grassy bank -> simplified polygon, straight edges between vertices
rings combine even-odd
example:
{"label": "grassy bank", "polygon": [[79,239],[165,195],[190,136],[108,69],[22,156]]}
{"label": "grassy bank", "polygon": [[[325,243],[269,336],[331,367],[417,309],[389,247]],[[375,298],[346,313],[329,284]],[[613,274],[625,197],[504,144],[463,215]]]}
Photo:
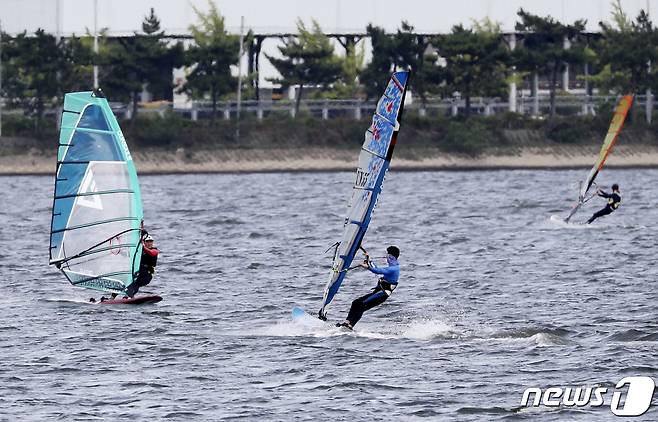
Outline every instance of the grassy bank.
{"label": "grassy bank", "polygon": [[[339,119],[325,120],[302,116],[295,119],[285,116],[261,120],[249,119],[240,122],[239,131],[235,121],[218,120],[213,124],[209,121],[192,121],[171,113],[164,116],[140,116],[136,120],[119,122],[133,151],[150,150],[177,151],[180,147],[187,151],[203,150],[282,149],[329,148],[336,149],[351,149],[361,144],[365,130],[369,124],[368,120]],[[597,145],[601,142],[607,130],[612,115],[608,112],[592,117],[557,117],[551,120],[539,120],[511,113],[489,117],[454,118],[438,117],[426,118],[409,112],[405,117],[400,137],[406,148],[399,148],[399,153],[413,159],[414,151],[429,148],[447,153],[474,157],[504,151],[508,153],[531,147],[549,148],[553,147]],[[16,154],[32,149],[44,151],[54,149],[58,134],[53,119],[44,122],[37,133],[33,120],[23,117],[9,116],[3,120],[3,141],[0,146],[0,154]],[[641,117],[631,116],[621,135],[620,144],[658,146],[658,124],[647,125]],[[7,141],[8,138],[21,141]]]}

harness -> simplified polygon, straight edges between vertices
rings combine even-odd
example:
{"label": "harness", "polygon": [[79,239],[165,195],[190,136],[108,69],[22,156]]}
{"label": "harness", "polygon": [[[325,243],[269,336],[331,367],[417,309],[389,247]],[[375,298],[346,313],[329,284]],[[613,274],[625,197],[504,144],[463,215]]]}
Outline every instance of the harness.
{"label": "harness", "polygon": [[377,288],[381,290],[388,296],[390,296],[397,286],[397,284],[393,284],[388,282],[383,277],[378,279],[378,284]]}
{"label": "harness", "polygon": [[158,256],[152,256],[148,254],[143,252],[142,254],[141,265],[142,266],[146,268],[150,274],[154,274],[155,272],[155,268],[157,264],[157,260]]}
{"label": "harness", "polygon": [[[621,200],[621,196],[618,194],[613,192],[609,198],[608,197],[607,205],[614,210],[616,210],[620,205]],[[617,198],[619,199],[617,201],[616,197]]]}

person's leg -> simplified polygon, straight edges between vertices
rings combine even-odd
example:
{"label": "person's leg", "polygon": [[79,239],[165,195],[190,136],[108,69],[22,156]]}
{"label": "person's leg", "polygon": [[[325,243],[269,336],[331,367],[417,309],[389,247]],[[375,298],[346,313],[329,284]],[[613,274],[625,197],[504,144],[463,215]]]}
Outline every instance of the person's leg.
{"label": "person's leg", "polygon": [[388,296],[383,290],[377,290],[359,298],[354,301],[346,319],[353,328],[361,318],[364,312],[377,306],[385,302]]}
{"label": "person's leg", "polygon": [[606,207],[593,214],[587,222],[587,224],[591,224],[596,219],[609,214],[613,212],[612,208]]}
{"label": "person's leg", "polygon": [[352,326],[361,318],[364,311],[364,306],[363,302],[370,296],[374,293],[372,292],[355,299],[352,303],[346,319]]}
{"label": "person's leg", "polygon": [[138,291],[140,287],[149,284],[152,278],[151,274],[147,272],[142,272],[140,271],[137,276],[134,282],[127,288],[126,293],[128,297],[134,297]]}

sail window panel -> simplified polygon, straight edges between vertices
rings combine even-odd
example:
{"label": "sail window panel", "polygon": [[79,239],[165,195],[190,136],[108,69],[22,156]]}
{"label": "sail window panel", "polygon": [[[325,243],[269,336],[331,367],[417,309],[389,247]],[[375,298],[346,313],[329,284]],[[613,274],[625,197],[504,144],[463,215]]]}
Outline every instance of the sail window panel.
{"label": "sail window panel", "polygon": [[115,272],[124,272],[132,274],[132,258],[131,256],[132,248],[124,248],[122,249],[114,249],[84,256],[67,262],[66,267],[67,270],[86,275],[90,277],[95,277]]}
{"label": "sail window panel", "polygon": [[[136,244],[139,239],[139,235],[138,230],[134,230],[134,222],[131,220],[121,220],[83,227],[79,229],[63,232],[62,245],[57,256],[53,255],[54,259],[64,259],[69,258],[87,251],[91,248],[108,248],[109,246],[123,244]],[[115,256],[124,254],[115,250],[109,250],[100,254]],[[75,259],[68,262],[72,265],[75,261]]]}
{"label": "sail window panel", "polygon": [[98,194],[93,193],[113,191],[120,189],[131,190],[130,179],[126,162],[94,162],[87,166],[75,165],[63,165],[58,178],[63,179],[56,183],[55,197],[84,194],[81,196],[56,199],[54,203],[54,210],[60,214],[53,217],[53,232],[64,228],[123,217],[135,217],[134,193],[122,192]]}
{"label": "sail window panel", "polygon": [[102,224],[103,221],[109,221],[119,219],[124,219],[136,217],[132,211],[134,208],[134,194],[126,193],[122,192],[102,195],[98,194],[86,195],[75,198],[75,202],[66,226],[67,229],[72,229],[77,230],[76,227],[97,224]]}
{"label": "sail window panel", "polygon": [[68,162],[103,161],[119,161],[123,159],[118,143],[114,141],[112,134],[106,133],[95,133],[76,130],[71,140],[72,146],[68,149],[63,161]]}
{"label": "sail window panel", "polygon": [[96,105],[90,105],[86,107],[81,117],[79,122],[78,127],[83,128],[93,129],[100,130],[109,131],[111,130],[106,118],[101,107]]}
{"label": "sail window panel", "polygon": [[128,167],[126,163],[122,161],[118,162],[96,161],[90,163],[82,179],[79,193],[94,192],[103,192],[117,190],[132,190],[131,185]]}

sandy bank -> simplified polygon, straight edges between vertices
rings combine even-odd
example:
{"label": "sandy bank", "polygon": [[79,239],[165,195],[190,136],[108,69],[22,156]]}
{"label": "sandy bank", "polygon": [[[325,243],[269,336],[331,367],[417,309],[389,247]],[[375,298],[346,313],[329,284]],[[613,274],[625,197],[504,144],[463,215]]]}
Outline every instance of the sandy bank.
{"label": "sandy bank", "polygon": [[[315,147],[302,149],[236,149],[188,151],[182,148],[172,151],[160,149],[142,150],[132,153],[139,174],[176,173],[299,171],[324,171],[351,170],[355,168],[358,149],[347,148],[337,149]],[[534,147],[494,150],[477,157],[447,154],[437,149],[425,148],[400,148],[393,160],[392,168],[399,170],[429,170],[557,168],[591,167],[598,153],[599,146],[562,146],[558,147]],[[0,174],[53,174],[55,167],[55,154],[34,149],[25,152],[0,155]],[[609,167],[658,167],[658,147],[647,145],[623,145],[617,147],[607,162]]]}

